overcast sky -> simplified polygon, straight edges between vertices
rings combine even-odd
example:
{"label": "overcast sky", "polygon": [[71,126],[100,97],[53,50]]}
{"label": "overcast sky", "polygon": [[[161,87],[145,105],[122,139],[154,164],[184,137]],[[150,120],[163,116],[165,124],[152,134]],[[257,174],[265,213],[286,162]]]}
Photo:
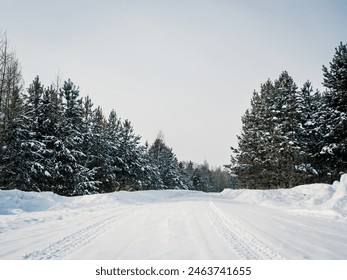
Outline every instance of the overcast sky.
{"label": "overcast sky", "polygon": [[153,142],[159,131],[163,131],[167,145],[171,147],[180,160],[191,160],[198,163],[209,162],[213,167],[229,163],[230,157],[230,146],[236,146],[241,129],[241,117],[249,106],[253,90],[258,90],[267,79],[275,80],[283,70],[287,70],[299,87],[309,78],[315,88],[321,88],[323,64],[328,66],[340,41],[347,43],[347,0],[291,0],[287,1],[225,0],[75,0],[0,0],[0,27],[7,32],[8,39],[22,65],[23,75],[27,86],[37,74],[45,85],[51,84],[59,74],[64,80],[69,78],[80,87],[81,96],[89,95],[96,106],[100,105],[107,116],[112,108],[117,111],[119,117],[130,120],[137,134],[142,136],[143,141]]}

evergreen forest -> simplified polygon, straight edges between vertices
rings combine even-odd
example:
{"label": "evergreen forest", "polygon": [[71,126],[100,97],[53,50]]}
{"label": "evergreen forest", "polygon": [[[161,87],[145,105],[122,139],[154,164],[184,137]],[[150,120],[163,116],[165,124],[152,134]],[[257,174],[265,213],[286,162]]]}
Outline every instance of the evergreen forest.
{"label": "evergreen forest", "polygon": [[62,82],[58,79],[56,83],[48,86],[42,84],[39,77],[35,77],[28,87],[24,86],[20,64],[14,52],[10,48],[5,34],[0,34],[0,190],[16,189],[27,191],[51,191],[60,195],[71,196],[127,190],[187,189],[213,192],[236,186],[236,179],[229,171],[219,168],[210,168],[207,162],[200,165],[190,162],[180,162],[173,151],[165,142],[161,134],[152,144],[141,144],[141,137],[136,134],[130,121],[121,119],[114,110],[105,118],[101,107],[95,107],[90,97],[81,95],[79,87],[70,80]]}
{"label": "evergreen forest", "polygon": [[137,190],[180,189],[219,192],[226,188],[241,188],[260,189],[289,188],[302,184],[321,182],[331,183],[347,170],[347,45],[342,43],[335,49],[335,53],[329,67],[322,66],[324,92],[314,89],[310,81],[305,82],[300,89],[286,70],[273,81],[269,79],[262,84],[259,91],[254,91],[251,100],[251,104],[242,117],[242,131],[238,138],[238,147],[232,147],[231,163],[221,168],[210,168],[207,162],[200,164],[179,161],[173,150],[165,143],[163,135],[159,134],[153,143],[141,144],[141,136],[136,134],[130,121],[121,119],[113,109],[106,118],[101,107],[95,107],[90,97],[81,95],[79,87],[69,80],[48,85],[41,84],[39,76],[35,77],[28,87],[24,86],[20,63],[15,54],[10,48],[5,34],[0,34],[0,189],[17,189],[25,191],[51,191],[60,195],[71,196],[127,190]]}

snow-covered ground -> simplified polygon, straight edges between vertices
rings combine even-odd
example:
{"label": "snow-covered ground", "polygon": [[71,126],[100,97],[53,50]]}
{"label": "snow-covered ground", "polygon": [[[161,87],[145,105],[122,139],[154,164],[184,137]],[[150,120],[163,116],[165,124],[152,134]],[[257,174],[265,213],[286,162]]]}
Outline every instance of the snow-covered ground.
{"label": "snow-covered ground", "polygon": [[161,191],[123,192],[77,197],[61,197],[52,193],[21,192],[17,190],[0,191],[0,259],[170,259],[347,259],[347,175],[343,175],[340,181],[330,185],[322,184],[306,185],[287,190],[225,190],[219,194],[175,190]]}

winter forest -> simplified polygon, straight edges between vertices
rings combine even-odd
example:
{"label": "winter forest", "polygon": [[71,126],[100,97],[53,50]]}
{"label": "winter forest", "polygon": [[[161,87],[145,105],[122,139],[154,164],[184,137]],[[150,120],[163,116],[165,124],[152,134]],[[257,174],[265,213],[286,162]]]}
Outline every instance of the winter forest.
{"label": "winter forest", "polygon": [[141,137],[135,133],[130,121],[121,119],[114,110],[105,118],[101,107],[94,107],[92,100],[87,96],[81,95],[78,87],[70,80],[62,82],[58,79],[56,83],[47,86],[42,84],[38,75],[28,87],[24,86],[20,63],[9,46],[5,34],[0,34],[0,189],[17,189],[25,191],[51,191],[58,194],[68,196],[110,192],[122,190],[183,189],[218,192],[226,188],[290,188],[304,183],[321,182],[331,183],[347,171],[347,46],[342,43],[338,46],[329,67],[323,66],[323,86],[327,89],[323,92],[315,91],[309,80],[299,89],[290,75],[285,71],[274,81],[268,80],[260,86],[260,92],[254,91],[251,101],[251,105],[242,118],[242,133],[238,137],[238,148],[232,148],[231,164],[227,164],[225,170],[210,168],[207,163],[200,165],[189,162],[180,162],[171,148],[165,143],[163,135],[159,134],[154,143],[140,144]]}
{"label": "winter forest", "polygon": [[220,168],[213,169],[206,163],[201,165],[190,162],[179,162],[172,149],[166,145],[163,135],[159,133],[158,138],[151,144],[142,145],[129,120],[122,120],[113,110],[106,119],[100,107],[93,108],[92,100],[87,96],[82,96],[77,86],[70,80],[62,82],[58,78],[56,83],[48,86],[42,85],[38,75],[26,89],[21,73],[21,66],[15,54],[10,48],[5,34],[0,34],[0,190],[17,189],[25,191],[51,191],[58,194],[68,196],[110,192],[122,190],[175,189],[185,189],[215,192],[235,186],[237,180],[229,172]]}

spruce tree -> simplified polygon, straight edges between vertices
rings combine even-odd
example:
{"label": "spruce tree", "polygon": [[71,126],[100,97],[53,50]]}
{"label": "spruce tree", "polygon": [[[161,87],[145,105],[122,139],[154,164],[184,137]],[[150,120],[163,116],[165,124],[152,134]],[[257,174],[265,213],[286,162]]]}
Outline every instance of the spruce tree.
{"label": "spruce tree", "polygon": [[118,117],[115,110],[112,110],[109,115],[106,125],[105,132],[105,154],[104,163],[101,168],[100,173],[101,173],[99,178],[103,182],[101,192],[109,192],[119,190],[121,189],[120,182],[120,175],[122,163],[122,158],[121,160],[119,151],[120,145],[120,135],[122,127],[121,121]]}
{"label": "spruce tree", "polygon": [[276,161],[276,168],[278,171],[276,175],[276,182],[277,187],[285,187],[283,188],[293,187],[299,183],[302,175],[298,168],[300,161],[299,155],[300,151],[300,145],[297,138],[299,125],[298,124],[299,118],[297,104],[297,87],[293,80],[285,70],[274,83],[275,91],[275,96],[274,105],[271,109],[274,116],[273,153],[273,157]]}
{"label": "spruce tree", "polygon": [[242,132],[238,139],[238,148],[232,148],[233,154],[231,168],[233,172],[237,175],[241,185],[244,188],[268,188],[275,187],[276,183],[274,179],[276,168],[276,158],[274,158],[274,149],[272,145],[274,144],[274,122],[276,119],[272,114],[270,109],[274,101],[274,87],[272,82],[269,80],[261,86],[260,95],[257,91],[253,92],[250,109],[247,109],[242,119]]}
{"label": "spruce tree", "polygon": [[301,162],[300,155],[300,145],[298,137],[299,127],[298,99],[297,88],[292,78],[284,71],[274,83],[269,80],[261,86],[260,94],[254,91],[251,103],[251,108],[247,110],[245,114],[242,118],[242,133],[238,138],[240,146],[236,149],[232,148],[235,155],[232,158],[232,171],[236,173],[242,187],[249,188],[286,188],[295,186],[303,177],[303,172],[299,167]]}
{"label": "spruce tree", "polygon": [[60,194],[67,195],[76,195],[91,194],[97,192],[98,188],[98,182],[94,180],[95,170],[91,170],[86,166],[84,165],[87,155],[83,152],[83,148],[85,133],[83,133],[83,117],[82,100],[79,96],[79,89],[68,79],[60,90],[60,94],[63,101],[63,109],[62,128],[60,138],[61,140],[55,142],[56,157],[57,183],[55,191]]}
{"label": "spruce tree", "polygon": [[161,188],[168,189],[186,189],[189,187],[185,183],[181,173],[176,155],[173,153],[172,149],[167,146],[164,141],[163,137],[158,137],[154,142],[149,149],[149,154],[152,158],[152,162],[157,166],[163,184]]}
{"label": "spruce tree", "polygon": [[314,91],[310,81],[306,81],[298,94],[298,127],[297,138],[299,146],[299,155],[298,170],[302,172],[302,183],[307,183],[318,182],[322,180],[321,175],[324,164],[320,159],[320,146],[323,140],[322,136],[319,132],[319,128],[321,119],[320,117],[325,108],[319,91]]}
{"label": "spruce tree", "polygon": [[325,145],[322,147],[320,152],[326,164],[326,177],[330,182],[339,178],[341,174],[347,172],[347,45],[342,43],[335,49],[335,53],[329,68],[323,66],[323,73],[324,77],[323,84],[328,90],[325,94],[326,109],[325,122],[325,126],[320,128],[323,134]]}
{"label": "spruce tree", "polygon": [[1,188],[6,189],[17,189],[27,191],[39,191],[41,190],[32,184],[31,175],[30,176],[31,171],[30,167],[32,158],[31,147],[27,144],[30,138],[30,129],[27,124],[24,114],[24,110],[22,106],[15,109],[18,113],[18,116],[8,121],[6,133],[3,137],[3,142],[1,151],[0,170],[0,174]]}
{"label": "spruce tree", "polygon": [[43,103],[44,86],[41,83],[38,76],[37,76],[27,90],[28,94],[25,104],[23,123],[24,123],[29,135],[23,140],[21,146],[26,149],[26,153],[24,157],[22,157],[22,173],[27,175],[26,183],[31,186],[33,190],[37,190],[41,191],[46,190],[50,190],[50,187],[52,175],[52,167],[47,160],[49,153],[47,149],[45,140],[48,132],[45,128],[45,124],[47,123],[47,116],[44,114],[48,111],[43,107],[48,104]]}

